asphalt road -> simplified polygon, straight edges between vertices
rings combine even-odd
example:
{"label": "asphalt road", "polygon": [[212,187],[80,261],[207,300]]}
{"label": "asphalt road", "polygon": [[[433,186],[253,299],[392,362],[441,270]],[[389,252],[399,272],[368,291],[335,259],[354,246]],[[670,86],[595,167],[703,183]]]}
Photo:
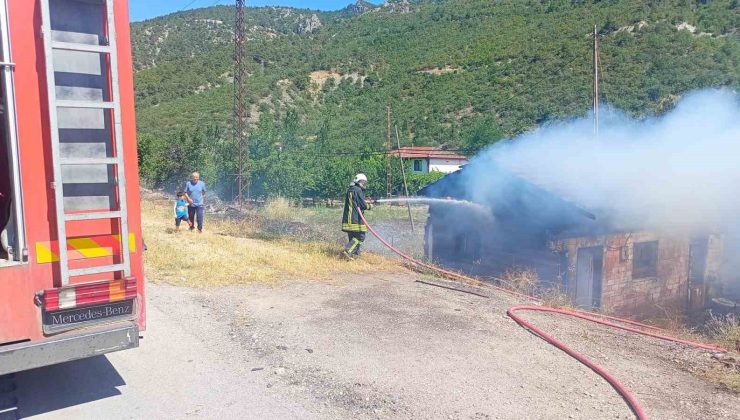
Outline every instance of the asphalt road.
{"label": "asphalt road", "polygon": [[301,408],[267,393],[265,386],[260,380],[244,371],[240,366],[212,349],[209,343],[185,329],[182,323],[165,313],[150,301],[148,309],[148,328],[140,347],[136,349],[24,372],[17,375],[19,410],[22,418],[77,419],[225,418],[309,418],[314,417]]}

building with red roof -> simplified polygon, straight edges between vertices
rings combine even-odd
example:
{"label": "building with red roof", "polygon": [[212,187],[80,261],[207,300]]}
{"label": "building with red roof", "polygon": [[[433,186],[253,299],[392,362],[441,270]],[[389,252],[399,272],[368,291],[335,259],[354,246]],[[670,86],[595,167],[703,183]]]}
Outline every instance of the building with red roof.
{"label": "building with red roof", "polygon": [[468,162],[468,158],[452,151],[445,150],[432,146],[406,146],[392,152],[393,156],[397,156],[412,162],[412,170],[416,173],[426,173],[435,171],[445,173],[451,173],[457,171]]}

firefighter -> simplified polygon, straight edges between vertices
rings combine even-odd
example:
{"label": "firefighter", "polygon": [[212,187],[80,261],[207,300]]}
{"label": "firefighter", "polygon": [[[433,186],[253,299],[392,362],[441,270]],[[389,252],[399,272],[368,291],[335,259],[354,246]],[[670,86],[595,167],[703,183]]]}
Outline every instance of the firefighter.
{"label": "firefighter", "polygon": [[342,220],[342,231],[346,232],[348,236],[348,242],[343,251],[343,255],[349,259],[360,256],[361,243],[365,240],[367,227],[360,216],[360,211],[369,210],[372,206],[365,196],[365,191],[367,183],[367,177],[361,173],[356,175],[353,181],[350,185],[346,195]]}

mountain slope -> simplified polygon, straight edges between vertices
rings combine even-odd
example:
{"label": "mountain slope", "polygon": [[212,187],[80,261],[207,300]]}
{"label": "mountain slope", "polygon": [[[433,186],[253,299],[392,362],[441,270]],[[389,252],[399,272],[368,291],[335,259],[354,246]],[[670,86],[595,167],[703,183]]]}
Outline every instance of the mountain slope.
{"label": "mountain slope", "polygon": [[[737,0],[667,2],[626,0],[600,1],[542,1],[436,0],[410,2],[403,0],[376,7],[363,2],[333,13],[285,8],[249,8],[248,13],[248,104],[250,108],[252,154],[256,164],[274,154],[271,145],[278,141],[286,143],[282,158],[291,157],[290,150],[315,153],[313,161],[329,158],[326,151],[384,150],[386,105],[392,106],[394,124],[398,124],[402,144],[437,144],[452,148],[474,149],[501,136],[515,135],[548,120],[586,113],[591,103],[591,34],[595,23],[600,33],[603,99],[636,115],[666,110],[682,92],[703,86],[740,86],[740,44],[737,31],[739,14]],[[216,126],[223,144],[228,137],[232,106],[233,8],[224,6],[180,13],[133,24],[139,130],[150,143],[184,131]],[[371,156],[351,163],[378,172]],[[320,177],[314,168],[306,168],[301,176],[314,181]],[[143,174],[161,180],[172,174]],[[262,185],[261,193],[272,193]]]}

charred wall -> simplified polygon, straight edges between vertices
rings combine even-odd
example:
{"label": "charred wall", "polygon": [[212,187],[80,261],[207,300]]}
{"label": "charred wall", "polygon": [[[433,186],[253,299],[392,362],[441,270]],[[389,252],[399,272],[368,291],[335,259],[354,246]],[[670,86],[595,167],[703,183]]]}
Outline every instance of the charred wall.
{"label": "charred wall", "polygon": [[[603,247],[603,265],[600,282],[600,299],[601,309],[609,313],[642,317],[665,315],[666,311],[683,311],[689,309],[702,309],[705,305],[706,286],[717,278],[721,261],[721,239],[713,235],[696,240],[685,237],[674,237],[648,232],[633,232],[591,237],[580,237],[563,240],[562,245],[567,252],[568,265],[567,288],[569,295],[574,298],[584,283],[577,273],[579,248]],[[695,264],[693,277],[690,269]]]}
{"label": "charred wall", "polygon": [[562,276],[565,265],[559,254],[553,252],[547,247],[546,232],[540,228],[534,229],[525,220],[497,218],[490,214],[483,214],[479,211],[443,204],[431,205],[425,233],[425,253],[427,258],[447,266],[480,276],[501,276],[506,270],[525,268],[536,271],[541,282],[548,283],[559,280]]}

